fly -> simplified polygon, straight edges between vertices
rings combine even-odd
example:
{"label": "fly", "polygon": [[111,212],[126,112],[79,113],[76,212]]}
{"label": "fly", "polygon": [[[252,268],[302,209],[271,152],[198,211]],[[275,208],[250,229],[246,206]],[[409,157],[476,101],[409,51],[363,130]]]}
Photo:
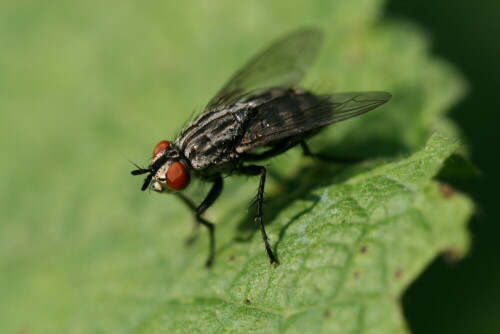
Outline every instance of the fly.
{"label": "fly", "polygon": [[[255,220],[259,225],[264,245],[271,264],[278,262],[270,246],[263,222],[263,202],[266,177],[266,167],[257,163],[282,153],[299,144],[306,156],[326,158],[322,155],[311,153],[305,141],[319,131],[324,126],[358,116],[378,107],[390,99],[391,93],[372,91],[318,95],[306,90],[296,88],[315,57],[323,39],[323,32],[313,29],[298,31],[277,41],[253,58],[239,71],[228,82],[208,104],[202,113],[182,131],[174,141],[161,141],[154,147],[152,163],[147,167],[131,171],[132,175],[147,174],[141,190],[151,187],[156,192],[174,193],[193,211],[197,222],[209,228],[210,250],[206,265],[211,266],[215,253],[215,225],[203,218],[203,213],[218,199],[223,187],[223,175],[239,174],[260,177],[256,200]],[[193,177],[211,183],[212,187],[201,204],[197,205],[182,193]]]}

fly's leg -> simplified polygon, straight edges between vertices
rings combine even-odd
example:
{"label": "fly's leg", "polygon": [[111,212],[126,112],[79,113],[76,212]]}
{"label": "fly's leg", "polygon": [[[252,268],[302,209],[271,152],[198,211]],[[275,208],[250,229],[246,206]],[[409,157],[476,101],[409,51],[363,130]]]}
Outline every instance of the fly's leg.
{"label": "fly's leg", "polygon": [[360,161],[362,159],[350,157],[337,157],[323,154],[319,153],[313,153],[310,151],[308,146],[305,141],[301,141],[300,144],[302,148],[303,152],[304,155],[310,157],[319,159],[325,161],[335,163],[355,163]]}
{"label": "fly's leg", "polygon": [[256,212],[254,220],[259,223],[261,233],[265,248],[271,264],[278,262],[271,249],[265,229],[263,221],[263,203],[264,189],[266,177],[266,168],[262,166],[252,165],[247,166],[243,166],[238,169],[238,172],[241,174],[255,176],[260,175],[260,180],[256,200]]}
{"label": "fly's leg", "polygon": [[222,190],[223,186],[223,180],[220,175],[216,175],[213,185],[206,197],[202,202],[195,210],[195,216],[197,221],[207,227],[209,231],[210,242],[210,246],[209,255],[206,262],[206,266],[209,267],[212,265],[215,254],[215,227],[213,223],[209,222],[202,217],[201,216],[215,201],[219,196]]}
{"label": "fly's leg", "polygon": [[[191,235],[187,238],[186,243],[187,246],[193,244],[196,240],[198,236],[199,232],[199,224],[200,224],[198,220],[195,220],[195,221],[193,225],[193,229]],[[175,194],[182,202],[188,206],[191,211],[195,212],[197,207],[195,203],[183,194],[180,192],[176,192]]]}
{"label": "fly's leg", "polygon": [[194,203],[182,194],[178,193],[178,197],[189,207],[194,211],[195,217],[197,222],[207,227],[209,231],[209,238],[210,246],[209,255],[206,262],[206,266],[209,267],[212,265],[215,254],[215,228],[214,224],[208,221],[201,216],[215,201],[219,196],[222,190],[223,186],[223,178],[217,174],[213,182],[213,185],[206,197],[198,207],[195,207]]}

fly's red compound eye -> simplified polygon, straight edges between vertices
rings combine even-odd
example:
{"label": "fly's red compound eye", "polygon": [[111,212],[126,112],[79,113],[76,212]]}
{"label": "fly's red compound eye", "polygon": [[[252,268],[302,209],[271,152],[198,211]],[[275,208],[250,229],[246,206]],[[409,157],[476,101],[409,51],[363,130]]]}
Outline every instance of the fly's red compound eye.
{"label": "fly's red compound eye", "polygon": [[181,190],[185,188],[189,182],[189,174],[185,167],[181,162],[176,161],[171,164],[166,173],[166,178],[167,184],[171,189],[176,190]]}
{"label": "fly's red compound eye", "polygon": [[170,145],[169,141],[163,140],[162,139],[155,147],[153,153],[153,158],[160,152],[170,146]]}

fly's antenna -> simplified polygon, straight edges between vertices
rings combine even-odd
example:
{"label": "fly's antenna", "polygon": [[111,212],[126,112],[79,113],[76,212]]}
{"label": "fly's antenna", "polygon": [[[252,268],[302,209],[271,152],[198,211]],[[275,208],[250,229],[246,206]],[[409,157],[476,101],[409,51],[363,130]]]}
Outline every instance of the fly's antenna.
{"label": "fly's antenna", "polygon": [[149,169],[143,169],[142,168],[135,170],[131,171],[131,174],[135,176],[136,175],[141,175],[147,173],[151,172],[150,171]]}
{"label": "fly's antenna", "polygon": [[133,175],[139,175],[144,174],[150,172],[150,169],[148,169],[141,167],[135,163],[128,159],[130,163],[131,163],[138,169],[131,171],[132,176]]}
{"label": "fly's antenna", "polygon": [[132,171],[131,172],[132,175],[140,175],[144,174],[149,173],[149,175],[147,175],[141,188],[142,191],[146,190],[151,182],[153,175],[153,173],[151,169],[143,168],[139,166],[133,162],[129,160],[137,169]]}
{"label": "fly's antenna", "polygon": [[146,177],[143,184],[141,188],[141,192],[142,191],[146,190],[151,182],[153,175],[153,173],[148,169],[139,168],[139,169],[131,171],[131,174],[134,175],[141,175],[147,173],[149,173]]}

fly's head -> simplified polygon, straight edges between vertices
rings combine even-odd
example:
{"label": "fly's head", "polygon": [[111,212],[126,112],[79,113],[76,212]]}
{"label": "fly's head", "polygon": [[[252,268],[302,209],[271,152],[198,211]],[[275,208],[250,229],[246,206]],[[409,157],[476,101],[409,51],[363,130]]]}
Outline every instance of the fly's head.
{"label": "fly's head", "polygon": [[182,157],[177,147],[170,142],[165,140],[163,140],[156,145],[153,151],[153,160],[147,168],[140,168],[131,172],[134,175],[148,174],[145,179],[143,184],[141,190],[146,190],[153,181],[152,190],[159,192],[173,192],[182,190],[188,186],[190,180],[190,176],[187,162]]}

